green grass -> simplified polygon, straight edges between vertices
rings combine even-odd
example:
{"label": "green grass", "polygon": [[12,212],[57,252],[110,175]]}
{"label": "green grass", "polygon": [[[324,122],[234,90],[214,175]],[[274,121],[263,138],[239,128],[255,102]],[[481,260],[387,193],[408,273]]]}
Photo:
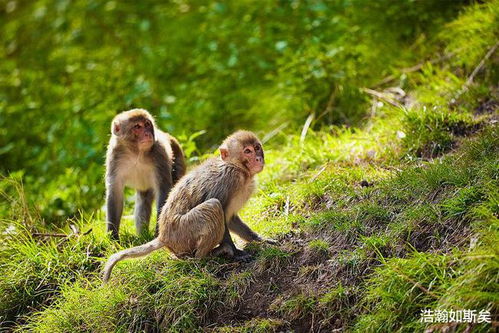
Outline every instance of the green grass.
{"label": "green grass", "polygon": [[[264,236],[278,239],[279,246],[251,242],[245,249],[255,257],[251,263],[238,263],[220,259],[190,260],[171,259],[166,251],[157,251],[146,258],[119,262],[108,285],[102,286],[99,274],[107,257],[118,250],[146,242],[152,235],[135,236],[132,220],[123,220],[121,243],[111,242],[105,233],[102,211],[72,221],[81,233],[67,237],[32,236],[34,232],[70,232],[68,227],[58,229],[38,213],[48,202],[32,206],[20,181],[20,173],[0,180],[1,211],[10,211],[0,219],[0,325],[5,330],[44,332],[113,332],[146,331],[191,332],[211,330],[221,332],[258,332],[343,329],[354,332],[415,332],[434,327],[419,322],[421,309],[476,309],[499,313],[499,246],[499,190],[497,186],[499,175],[499,131],[496,123],[497,111],[477,112],[484,102],[497,99],[497,72],[493,57],[486,59],[471,84],[465,87],[466,80],[495,43],[498,1],[483,4],[472,4],[427,40],[423,37],[416,48],[429,60],[449,51],[455,54],[447,61],[422,64],[420,71],[403,73],[394,80],[408,95],[406,101],[382,86],[376,87],[381,96],[364,95],[361,89],[352,90],[351,81],[345,83],[346,94],[363,98],[353,108],[364,107],[370,110],[359,126],[326,125],[317,123],[302,136],[294,128],[276,133],[266,144],[267,167],[259,177],[259,189],[241,213],[242,218]],[[61,204],[61,213],[79,208],[64,206],[76,192],[84,202],[87,196],[79,174],[67,171],[58,178],[61,184],[52,183],[47,193],[58,192],[61,199],[47,204],[52,207]],[[318,77],[307,76],[299,91],[322,91],[324,86],[314,87]],[[259,103],[282,99],[266,92]],[[191,138],[185,137],[190,154],[198,149]],[[481,324],[472,328],[479,332],[488,332],[491,325]],[[321,54],[311,45],[304,58]],[[335,65],[323,63],[317,70],[330,69]],[[459,333],[467,329],[466,323],[455,327]],[[284,106],[297,108],[293,98]],[[293,79],[282,71],[281,78]]]}
{"label": "green grass", "polygon": [[0,304],[2,316],[2,321],[15,321],[17,316],[36,310],[40,310],[43,305],[50,304],[59,292],[61,286],[72,283],[81,278],[85,278],[100,268],[100,258],[110,242],[105,238],[99,239],[90,234],[73,240],[49,239],[43,243],[22,233],[11,238],[4,239],[5,249],[1,252],[2,262],[0,269],[2,276],[0,282],[1,300]]}
{"label": "green grass", "polygon": [[139,331],[154,327],[176,331],[196,330],[200,325],[219,299],[219,292],[220,283],[209,272],[210,267],[195,261],[166,260],[164,253],[151,255],[146,261],[129,262],[120,266],[116,274],[118,278],[113,280],[109,285],[101,286],[99,279],[94,279],[83,285],[68,285],[63,288],[59,300],[49,309],[35,316],[35,320],[27,326],[34,331],[44,332],[50,329],[60,332],[75,331]]}
{"label": "green grass", "polygon": [[318,240],[313,240],[308,243],[308,247],[313,251],[320,253],[322,253],[327,254],[329,250],[329,243],[323,240],[317,239]]}
{"label": "green grass", "polygon": [[461,113],[445,111],[437,108],[430,110],[424,108],[422,109],[414,109],[406,113],[404,120],[406,128],[408,132],[403,144],[410,152],[419,157],[435,157],[450,150],[455,142],[456,136],[462,136],[471,131],[477,126],[470,115]]}
{"label": "green grass", "polygon": [[256,333],[279,332],[280,328],[286,324],[282,320],[276,319],[268,319],[258,318],[256,319],[252,319],[246,322],[240,326],[233,326],[219,327],[214,330],[215,332],[226,333],[230,333],[234,332],[241,333]]}
{"label": "green grass", "polygon": [[278,300],[272,305],[275,307],[275,311],[292,320],[298,320],[303,318],[308,315],[316,308],[317,304],[317,299],[303,294],[298,294],[300,295],[293,296],[288,299],[284,300]]}

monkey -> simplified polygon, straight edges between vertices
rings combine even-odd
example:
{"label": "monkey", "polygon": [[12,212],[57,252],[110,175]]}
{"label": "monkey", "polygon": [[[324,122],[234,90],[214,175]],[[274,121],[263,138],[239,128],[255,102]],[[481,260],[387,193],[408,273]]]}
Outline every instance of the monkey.
{"label": "monkey", "polygon": [[244,251],[236,248],[230,234],[230,230],[246,241],[267,241],[275,244],[274,240],[265,240],[247,226],[237,214],[255,190],[255,183],[254,176],[263,170],[264,164],[264,151],[262,145],[254,133],[247,131],[238,131],[225,139],[219,148],[220,156],[208,159],[181,179],[174,187],[166,203],[163,207],[158,221],[159,227],[159,233],[158,237],[146,244],[122,251],[112,255],[107,262],[103,271],[103,281],[107,282],[116,263],[124,259],[144,256],[161,248],[165,248],[178,258],[190,257],[203,258],[209,255],[218,256],[226,256],[245,261],[251,256]]}
{"label": "monkey", "polygon": [[[162,131],[156,126],[153,118],[149,112],[143,109],[134,109],[119,113],[113,118],[111,128],[111,136],[107,150],[106,159],[106,174],[105,178],[106,190],[106,211],[107,231],[113,239],[119,240],[119,227],[123,209],[124,193],[125,186],[135,189],[136,193],[134,216],[137,234],[141,234],[148,229],[152,208],[152,201],[156,201],[158,217],[172,187],[185,173],[185,158],[179,143],[174,137]],[[156,235],[159,227],[156,224]]]}

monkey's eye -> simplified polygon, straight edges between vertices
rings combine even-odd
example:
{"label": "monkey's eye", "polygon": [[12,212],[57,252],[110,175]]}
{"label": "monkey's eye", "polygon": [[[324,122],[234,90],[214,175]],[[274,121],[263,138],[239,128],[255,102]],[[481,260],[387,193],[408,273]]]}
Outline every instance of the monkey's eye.
{"label": "monkey's eye", "polygon": [[140,129],[141,127],[141,125],[140,124],[136,124],[135,126],[134,124],[134,129]]}
{"label": "monkey's eye", "polygon": [[260,150],[260,146],[258,144],[255,148],[256,151]]}
{"label": "monkey's eye", "polygon": [[151,122],[147,121],[145,123],[145,127],[150,127],[151,126]]}
{"label": "monkey's eye", "polygon": [[251,152],[251,150],[249,149],[245,149],[244,152],[246,154],[250,154]]}

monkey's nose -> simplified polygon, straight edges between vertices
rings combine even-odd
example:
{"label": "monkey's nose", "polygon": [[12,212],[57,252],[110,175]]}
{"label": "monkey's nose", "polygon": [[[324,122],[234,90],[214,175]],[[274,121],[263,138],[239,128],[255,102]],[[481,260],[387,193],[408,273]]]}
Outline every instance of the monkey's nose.
{"label": "monkey's nose", "polygon": [[261,157],[256,157],[256,161],[260,163],[264,162],[263,161],[263,158]]}

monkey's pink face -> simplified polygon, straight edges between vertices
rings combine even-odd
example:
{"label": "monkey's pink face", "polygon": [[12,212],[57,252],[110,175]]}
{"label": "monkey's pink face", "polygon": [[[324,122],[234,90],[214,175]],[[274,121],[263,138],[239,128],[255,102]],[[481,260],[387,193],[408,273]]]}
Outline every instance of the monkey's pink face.
{"label": "monkey's pink face", "polygon": [[242,153],[243,159],[243,163],[249,170],[252,175],[256,174],[262,171],[264,167],[264,155],[263,148],[260,143],[257,143],[243,147]]}
{"label": "monkey's pink face", "polygon": [[146,150],[150,148],[154,142],[154,129],[152,123],[148,119],[143,121],[136,121],[134,125],[132,126],[131,131],[135,139],[140,150]]}

